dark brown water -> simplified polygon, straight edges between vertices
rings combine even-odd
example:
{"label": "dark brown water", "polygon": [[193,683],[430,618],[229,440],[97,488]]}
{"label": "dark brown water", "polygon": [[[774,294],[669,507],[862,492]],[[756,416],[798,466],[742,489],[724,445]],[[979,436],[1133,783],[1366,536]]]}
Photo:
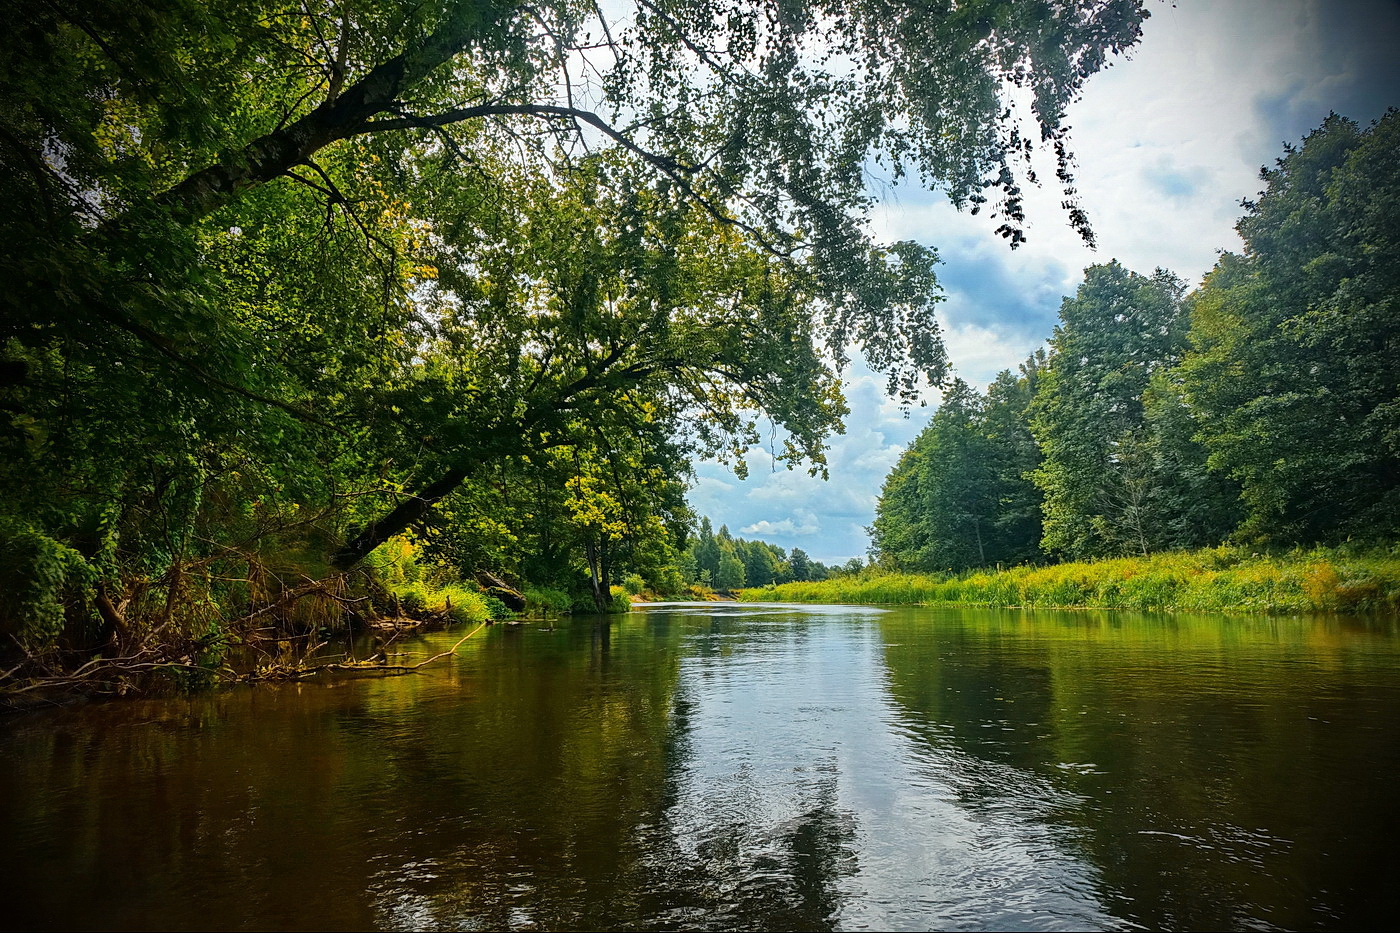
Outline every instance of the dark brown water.
{"label": "dark brown water", "polygon": [[[0,925],[23,928],[482,929],[875,929],[1390,928],[1400,908],[1400,632],[1387,620],[1209,618],[1118,614],[675,605],[615,618],[487,630],[465,644],[457,661],[405,678],[246,689],[175,701],[116,703],[13,717],[0,724]],[[452,643],[448,633],[414,645],[424,656]]]}

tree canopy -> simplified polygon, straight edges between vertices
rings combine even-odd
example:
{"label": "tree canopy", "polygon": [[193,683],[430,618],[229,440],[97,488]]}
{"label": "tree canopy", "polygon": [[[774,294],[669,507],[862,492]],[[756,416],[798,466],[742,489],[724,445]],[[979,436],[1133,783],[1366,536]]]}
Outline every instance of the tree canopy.
{"label": "tree canopy", "polygon": [[959,379],[954,381],[931,420],[886,478],[871,529],[871,549],[882,565],[904,570],[943,571],[1026,561],[1037,556],[1040,537],[1040,495],[1027,477],[1041,459],[1026,423],[1026,411],[1045,366],[1044,353],[1027,359],[1018,373],[1002,372],[985,397]]}
{"label": "tree canopy", "polygon": [[1288,541],[1393,535],[1400,527],[1400,330],[1395,313],[1400,306],[1400,274],[1392,258],[1400,247],[1395,220],[1400,204],[1400,175],[1396,175],[1400,114],[1393,110],[1370,129],[1335,115],[1261,174],[1266,187],[1257,200],[1248,201],[1238,229],[1247,244],[1243,255],[1225,254],[1193,301],[1191,351],[1182,367],[1185,392],[1202,419],[1201,436],[1210,451],[1210,466],[1240,483],[1247,532],[1265,539]]}
{"label": "tree canopy", "polygon": [[1145,13],[1136,0],[940,4],[771,2],[723,7],[690,0],[639,0],[622,10],[562,2],[173,2],[18,0],[0,59],[0,164],[8,194],[1,205],[0,468],[7,494],[2,513],[5,632],[44,645],[66,624],[76,645],[99,631],[132,645],[153,630],[204,638],[275,577],[286,582],[353,567],[393,535],[431,525],[438,505],[505,553],[521,541],[473,511],[503,500],[499,484],[576,465],[566,509],[579,547],[617,539],[628,469],[681,474],[690,451],[741,453],[765,417],[784,430],[781,456],[820,468],[824,437],[844,414],[837,373],[856,346],[904,401],[947,372],[935,319],[935,253],[912,243],[878,244],[865,227],[869,162],[943,190],[959,205],[994,210],[1013,245],[1022,238],[1020,194],[1036,147],[1055,152],[1072,223],[1088,236],[1087,220],[1074,203],[1063,113],[1088,76],[1137,40]]}

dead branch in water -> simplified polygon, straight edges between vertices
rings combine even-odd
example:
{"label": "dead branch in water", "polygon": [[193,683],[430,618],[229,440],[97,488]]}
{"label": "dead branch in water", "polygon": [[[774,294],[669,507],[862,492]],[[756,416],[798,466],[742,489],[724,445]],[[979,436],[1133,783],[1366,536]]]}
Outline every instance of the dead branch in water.
{"label": "dead branch in water", "polygon": [[469,639],[491,623],[486,620],[461,638],[449,649],[412,665],[391,665],[386,662],[369,659],[362,661],[337,661],[314,665],[269,665],[236,678],[236,682],[246,683],[268,681],[300,680],[326,673],[347,673],[392,676],[413,673],[436,661],[455,654],[456,650]]}
{"label": "dead branch in water", "polygon": [[433,663],[453,655],[465,642],[491,623],[487,621],[479,624],[448,649],[416,663],[408,665],[388,664],[386,659],[340,660],[316,664],[267,664],[249,672],[239,673],[226,666],[217,669],[199,665],[188,657],[170,658],[153,648],[144,648],[124,656],[95,658],[67,673],[18,677],[20,667],[0,673],[0,708],[26,708],[34,697],[73,696],[122,696],[143,691],[139,681],[154,673],[182,672],[192,677],[210,677],[213,683],[227,685],[248,683],[298,681],[326,674],[377,676],[399,676],[416,672]]}

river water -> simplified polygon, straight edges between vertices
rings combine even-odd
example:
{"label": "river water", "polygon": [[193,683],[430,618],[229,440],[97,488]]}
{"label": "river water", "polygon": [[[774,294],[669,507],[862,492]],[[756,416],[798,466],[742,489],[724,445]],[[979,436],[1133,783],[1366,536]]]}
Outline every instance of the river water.
{"label": "river water", "polygon": [[[1400,626],[1393,620],[1204,617],[1105,613],[661,603],[622,617],[494,627],[466,642],[455,659],[406,677],[247,688],[177,700],[122,702],[14,716],[0,723],[0,927],[66,929],[957,929],[982,930],[1390,928],[1400,912]],[[434,654],[460,637],[447,632],[411,643],[411,655]]]}

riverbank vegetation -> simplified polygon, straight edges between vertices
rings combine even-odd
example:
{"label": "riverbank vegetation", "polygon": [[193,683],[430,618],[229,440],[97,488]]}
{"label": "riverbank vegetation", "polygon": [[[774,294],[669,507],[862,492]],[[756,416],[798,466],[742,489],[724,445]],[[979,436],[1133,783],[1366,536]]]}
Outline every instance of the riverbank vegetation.
{"label": "riverbank vegetation", "polygon": [[[683,496],[691,457],[717,455],[743,469],[742,452],[765,437],[788,463],[822,469],[823,440],[846,413],[838,375],[855,346],[903,401],[946,378],[933,251],[912,242],[877,243],[866,226],[865,162],[872,158],[998,216],[1012,244],[1024,236],[1020,191],[1036,147],[1058,162],[1071,224],[1091,236],[1074,196],[1063,113],[1088,76],[1138,40],[1145,12],[1136,0],[1049,4],[980,0],[942,18],[845,3],[754,3],[720,11],[705,2],[639,3],[625,12],[551,1],[136,3],[18,1],[0,57],[0,243],[0,659],[6,683],[84,668],[95,657],[201,667],[243,644],[372,624],[395,600],[470,619],[491,611],[492,579],[533,587],[535,604],[615,605],[614,585],[631,572],[666,590],[691,520]],[[408,545],[418,577],[383,555]],[[1025,88],[1034,105],[1017,106],[1011,87]],[[839,77],[823,64],[839,51]]]}
{"label": "riverbank vegetation", "polygon": [[[1192,608],[1347,609],[1395,605],[1393,544],[1400,536],[1400,328],[1394,313],[1400,288],[1396,218],[1400,192],[1393,156],[1400,147],[1400,113],[1393,111],[1368,128],[1334,115],[1263,174],[1265,189],[1238,224],[1246,250],[1225,254],[1195,291],[1166,270],[1142,276],[1115,262],[1090,267],[1075,295],[1065,299],[1049,348],[999,376],[985,395],[955,380],[933,418],[885,480],[872,532],[872,565],[893,574],[787,593],[864,595],[877,601],[967,600],[994,605],[1093,605]],[[1026,564],[998,574],[978,568]]]}
{"label": "riverbank vegetation", "polygon": [[1349,547],[1297,549],[1273,554],[1242,547],[1224,546],[1193,551],[1166,552],[1143,557],[1126,557],[937,574],[888,572],[875,569],[818,582],[785,584],[743,590],[739,597],[744,601],[929,605],[947,604],[992,607],[1097,608],[1207,612],[1356,612],[1400,609],[1400,551]]}

